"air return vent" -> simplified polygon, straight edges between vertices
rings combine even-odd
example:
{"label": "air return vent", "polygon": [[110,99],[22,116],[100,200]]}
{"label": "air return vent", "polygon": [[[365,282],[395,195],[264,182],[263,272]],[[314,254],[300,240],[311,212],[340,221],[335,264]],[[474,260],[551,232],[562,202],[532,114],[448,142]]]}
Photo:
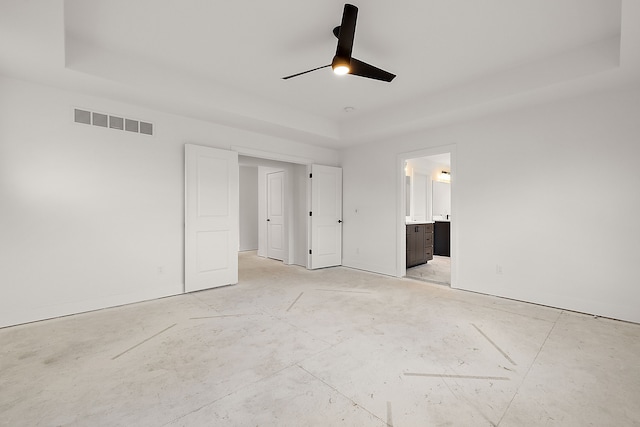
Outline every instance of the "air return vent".
{"label": "air return vent", "polygon": [[74,118],[75,122],[80,123],[87,124],[91,124],[91,112],[83,110],[78,109],[74,109]]}
{"label": "air return vent", "polygon": [[92,121],[93,125],[103,127],[107,127],[107,123],[108,117],[106,114],[104,114],[93,112],[92,115]]}
{"label": "air return vent", "polygon": [[153,124],[151,123],[128,118],[90,111],[76,108],[74,111],[74,122],[84,124],[108,128],[116,130],[121,130],[148,135],[153,135]]}
{"label": "air return vent", "polygon": [[110,116],[109,119],[109,127],[113,129],[122,130],[124,129],[124,120],[122,117]]}

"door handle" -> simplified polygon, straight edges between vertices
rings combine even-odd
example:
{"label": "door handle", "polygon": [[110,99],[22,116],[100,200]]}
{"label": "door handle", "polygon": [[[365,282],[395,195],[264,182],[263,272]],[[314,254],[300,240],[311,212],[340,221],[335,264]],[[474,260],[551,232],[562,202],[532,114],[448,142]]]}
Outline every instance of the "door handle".
{"label": "door handle", "polygon": [[338,220],[338,223],[342,223],[342,220]]}

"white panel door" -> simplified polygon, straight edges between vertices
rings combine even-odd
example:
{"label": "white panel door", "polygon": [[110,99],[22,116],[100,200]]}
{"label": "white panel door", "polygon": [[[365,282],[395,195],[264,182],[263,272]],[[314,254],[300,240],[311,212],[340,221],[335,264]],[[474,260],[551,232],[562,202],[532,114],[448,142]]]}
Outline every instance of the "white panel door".
{"label": "white panel door", "polygon": [[342,233],[342,168],[317,165],[311,165],[311,177],[311,243],[310,268],[314,269],[341,265]]}
{"label": "white panel door", "polygon": [[284,199],[284,171],[267,174],[267,257],[283,261],[285,252]]}
{"label": "white panel door", "polygon": [[195,145],[185,144],[185,292],[189,292],[238,283],[239,218],[239,183],[238,154],[234,152]]}

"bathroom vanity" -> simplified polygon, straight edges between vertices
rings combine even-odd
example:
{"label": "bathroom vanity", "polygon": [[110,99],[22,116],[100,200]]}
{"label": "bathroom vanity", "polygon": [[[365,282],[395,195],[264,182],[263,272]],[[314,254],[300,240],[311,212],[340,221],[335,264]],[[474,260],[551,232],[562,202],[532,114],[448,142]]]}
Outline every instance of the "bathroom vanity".
{"label": "bathroom vanity", "polygon": [[434,222],[414,222],[406,224],[406,267],[408,268],[425,263],[433,259],[434,229]]}
{"label": "bathroom vanity", "polygon": [[434,244],[433,253],[436,255],[450,257],[450,221],[446,220],[440,221],[436,220],[434,226]]}

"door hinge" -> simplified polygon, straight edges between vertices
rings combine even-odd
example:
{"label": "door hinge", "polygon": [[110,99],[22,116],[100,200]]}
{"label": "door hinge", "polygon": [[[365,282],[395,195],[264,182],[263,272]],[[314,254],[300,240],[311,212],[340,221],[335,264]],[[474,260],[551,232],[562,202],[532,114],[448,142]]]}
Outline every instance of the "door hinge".
{"label": "door hinge", "polygon": [[312,212],[310,210],[309,215],[310,216],[312,216]]}
{"label": "door hinge", "polygon": [[310,180],[312,177],[312,173],[310,173],[309,176]]}
{"label": "door hinge", "polygon": [[312,254],[312,250],[310,248],[309,252],[310,256]]}

